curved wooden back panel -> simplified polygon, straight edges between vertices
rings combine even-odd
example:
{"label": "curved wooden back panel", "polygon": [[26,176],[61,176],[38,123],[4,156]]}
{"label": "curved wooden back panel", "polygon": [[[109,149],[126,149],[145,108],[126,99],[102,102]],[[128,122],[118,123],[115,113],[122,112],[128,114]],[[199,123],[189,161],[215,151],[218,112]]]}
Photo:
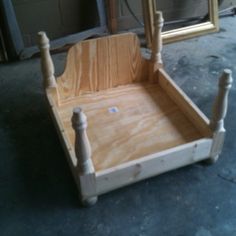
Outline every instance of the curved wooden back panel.
{"label": "curved wooden back panel", "polygon": [[143,59],[140,50],[140,45],[137,35],[130,33],[125,34],[110,36],[81,42],[75,45],[69,50],[67,60],[66,68],[63,74],[58,77],[57,81],[60,100],[62,102],[68,100],[85,93],[98,91],[107,89],[118,86],[141,81],[147,79],[147,66],[145,66],[145,59]]}

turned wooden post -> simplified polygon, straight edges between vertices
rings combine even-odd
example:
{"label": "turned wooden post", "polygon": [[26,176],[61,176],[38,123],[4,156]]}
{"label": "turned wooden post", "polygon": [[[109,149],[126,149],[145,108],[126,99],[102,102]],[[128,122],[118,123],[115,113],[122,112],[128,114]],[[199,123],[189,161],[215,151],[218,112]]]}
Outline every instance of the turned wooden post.
{"label": "turned wooden post", "polygon": [[38,43],[41,56],[41,64],[44,81],[44,88],[52,88],[57,86],[56,80],[54,75],[55,71],[51,56],[50,55],[50,46],[48,37],[47,37],[45,32],[39,32],[38,35]]}
{"label": "turned wooden post", "polygon": [[233,79],[232,78],[232,73],[230,70],[226,69],[225,69],[219,81],[219,90],[218,95],[215,102],[213,109],[213,114],[212,118],[210,122],[210,126],[212,130],[212,131],[216,132],[225,131],[224,126],[224,119],[226,115],[227,111],[228,103],[228,97],[229,91],[232,86]]}
{"label": "turned wooden post", "polygon": [[155,81],[157,77],[156,78],[156,73],[158,70],[158,69],[162,67],[162,57],[161,53],[162,49],[162,37],[161,35],[162,29],[164,22],[162,14],[162,12],[158,11],[155,13],[154,22],[154,33],[152,39],[152,48],[151,57],[149,61],[149,82],[151,82],[151,83]]}
{"label": "turned wooden post", "polygon": [[162,12],[158,11],[156,11],[154,17],[154,31],[152,39],[152,48],[151,61],[160,64],[162,64],[162,57],[161,53],[162,49],[162,38],[161,34],[164,23],[164,21],[163,17]]}
{"label": "turned wooden post", "polygon": [[73,111],[72,121],[72,125],[75,131],[75,150],[78,161],[78,166],[79,170],[82,175],[92,173],[94,172],[94,170],[91,159],[91,148],[87,135],[86,131],[87,125],[87,119],[85,115],[81,109],[76,107]]}
{"label": "turned wooden post", "polygon": [[82,203],[87,206],[88,205],[92,205],[96,203],[97,199],[97,197],[88,197],[84,196],[84,190],[86,191],[87,186],[85,185],[91,185],[91,178],[90,180],[91,175],[89,175],[94,173],[94,169],[93,164],[91,158],[91,147],[88,138],[86,130],[87,126],[87,118],[83,112],[81,108],[75,108],[73,111],[72,121],[72,125],[75,131],[75,153],[77,158],[78,164],[77,163],[78,167],[79,175],[83,177],[79,179],[84,181],[81,184],[81,195]]}
{"label": "turned wooden post", "polygon": [[219,81],[219,88],[218,95],[216,98],[213,108],[213,113],[212,118],[210,122],[210,127],[214,133],[213,138],[213,145],[212,147],[210,159],[209,158],[208,163],[213,163],[217,161],[223,145],[225,135],[224,120],[225,117],[227,112],[228,102],[228,97],[229,91],[232,86],[233,81],[232,74],[231,70],[225,69]]}

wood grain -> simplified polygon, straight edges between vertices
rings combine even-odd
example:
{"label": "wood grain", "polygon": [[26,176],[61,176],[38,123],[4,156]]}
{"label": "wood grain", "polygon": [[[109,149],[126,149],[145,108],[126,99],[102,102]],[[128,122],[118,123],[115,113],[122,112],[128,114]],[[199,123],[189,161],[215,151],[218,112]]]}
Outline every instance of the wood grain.
{"label": "wood grain", "polygon": [[119,188],[132,183],[161,174],[165,172],[203,160],[209,156],[212,143],[212,139],[202,139],[189,143],[170,149],[157,153],[141,158],[138,160],[131,161],[109,169],[101,171],[96,174],[97,182],[97,194],[102,194],[117,188]]}
{"label": "wood grain", "polygon": [[55,72],[54,66],[50,53],[50,47],[49,40],[45,32],[39,32],[38,35],[38,41],[41,57],[41,68],[43,76],[43,81],[44,87],[45,89],[53,87],[56,88],[57,86],[57,85],[54,74]]}
{"label": "wood grain", "polygon": [[[202,137],[198,131],[190,121],[185,116],[178,107],[159,86],[158,84],[139,83],[124,86],[78,97],[72,102],[59,106],[59,113],[71,143],[74,144],[75,136],[70,122],[72,111],[75,106],[80,106],[85,113],[88,119],[88,126],[87,131],[92,149],[92,158],[96,172],[105,169],[151,154],[189,142],[196,140]],[[118,110],[114,113],[110,113],[111,109]]]}
{"label": "wood grain", "polygon": [[147,79],[147,67],[145,66],[146,62],[142,57],[140,50],[139,40],[135,34],[130,33],[126,34],[111,36],[92,40],[84,41],[75,45],[69,50],[65,72],[57,80],[60,97],[60,101],[64,102],[74,98],[75,97],[88,92],[92,92],[104,90],[122,85],[128,84],[134,82],[138,82]]}
{"label": "wood grain", "polygon": [[[213,146],[212,133],[209,127],[209,121],[176,84],[172,81],[159,64],[151,60],[147,61],[142,58],[137,37],[133,34],[125,34],[81,42],[71,48],[68,54],[67,65],[64,73],[58,78],[56,87],[47,86],[46,93],[52,115],[55,121],[57,129],[67,155],[69,163],[79,189],[82,202],[87,205],[93,205],[97,200],[97,195],[105,192],[169,170],[209,158],[212,150],[221,149],[221,137],[216,137],[217,143]],[[74,116],[71,118],[74,110]]]}
{"label": "wood grain", "polygon": [[219,89],[213,108],[213,115],[210,122],[210,127],[214,133],[213,139],[213,143],[210,157],[208,161],[211,164],[216,162],[217,161],[222,150],[226,131],[224,125],[224,120],[226,116],[228,107],[228,98],[229,92],[232,86],[233,80],[232,75],[232,71],[228,69],[225,69],[219,81]]}
{"label": "wood grain", "polygon": [[156,62],[159,64],[162,64],[162,54],[161,56],[162,48],[162,39],[161,34],[164,23],[164,21],[162,13],[157,11],[154,16],[154,26],[155,24],[154,30],[152,44],[152,48],[151,61]]}
{"label": "wood grain", "polygon": [[94,173],[94,168],[91,159],[91,148],[90,143],[88,139],[86,130],[87,126],[87,118],[84,113],[80,108],[74,108],[73,111],[73,115],[71,120],[72,122],[72,126],[75,132],[75,142],[74,147],[77,159],[79,164],[78,167],[79,175],[84,175],[92,173]]}
{"label": "wood grain", "polygon": [[225,119],[228,107],[228,97],[230,89],[232,86],[233,80],[232,75],[232,71],[228,69],[225,69],[219,81],[219,88],[218,95],[216,98],[213,108],[213,115],[210,122],[210,126],[212,130],[212,131],[217,132],[225,131],[224,124],[224,119]]}
{"label": "wood grain", "polygon": [[208,137],[212,137],[213,134],[209,126],[210,121],[209,120],[201,111],[191,100],[184,92],[183,90],[179,88],[169,76],[163,69],[160,69],[159,72],[158,80],[160,85],[169,96],[178,106],[181,110],[195,126],[201,132],[203,136]]}

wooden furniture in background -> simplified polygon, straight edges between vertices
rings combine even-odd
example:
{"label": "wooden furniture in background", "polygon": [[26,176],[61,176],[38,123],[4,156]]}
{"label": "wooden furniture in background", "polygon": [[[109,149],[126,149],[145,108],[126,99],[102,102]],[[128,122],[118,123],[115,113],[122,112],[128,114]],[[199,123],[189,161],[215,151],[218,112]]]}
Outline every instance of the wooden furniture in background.
{"label": "wooden furniture in background", "polygon": [[115,0],[106,0],[106,6],[108,22],[109,32],[115,34],[113,33],[123,32],[132,29],[143,27],[141,22],[143,17],[142,14],[142,7],[141,0],[123,0],[119,1]]}
{"label": "wooden furniture in background", "polygon": [[116,20],[117,16],[116,11],[117,11],[116,6],[116,0],[106,0],[107,17],[108,19],[108,28],[111,34],[113,34],[117,33],[117,18]]}
{"label": "wooden furniture in background", "polygon": [[142,7],[143,11],[144,25],[145,34],[147,46],[149,48],[153,47],[152,46],[152,38],[154,31],[153,29],[154,25],[154,15],[156,7],[156,0],[142,0]]}
{"label": "wooden furniture in background", "polygon": [[55,79],[53,63],[49,53],[49,42],[44,32],[39,33],[39,46],[42,58],[42,70],[44,81],[44,86],[50,110],[66,153],[68,161],[75,179],[78,186],[81,200],[84,205],[91,205],[97,202],[97,196],[117,188],[187,165],[204,160],[213,162],[217,160],[218,156],[221,151],[224,138],[223,122],[226,113],[228,92],[232,82],[231,72],[226,69],[220,81],[220,87],[211,122],[207,118],[172,80],[163,69],[161,57],[162,42],[161,37],[161,28],[163,24],[162,14],[158,11],[155,15],[155,31],[151,59],[142,58],[138,37],[134,34],[130,33],[100,38],[81,42],[73,46],[68,53],[66,69],[62,75]]}

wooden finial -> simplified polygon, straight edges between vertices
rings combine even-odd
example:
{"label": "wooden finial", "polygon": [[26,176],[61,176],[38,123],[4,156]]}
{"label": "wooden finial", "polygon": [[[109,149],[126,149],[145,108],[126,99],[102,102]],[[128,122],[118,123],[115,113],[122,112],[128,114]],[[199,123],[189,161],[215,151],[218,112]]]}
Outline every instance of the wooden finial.
{"label": "wooden finial", "polygon": [[162,58],[161,54],[162,48],[162,39],[161,34],[164,23],[164,21],[163,16],[161,11],[156,11],[154,17],[154,31],[152,39],[152,52],[151,59],[153,62],[157,62],[158,64],[162,64]]}
{"label": "wooden finial", "polygon": [[217,132],[225,131],[224,126],[224,119],[226,115],[227,111],[228,103],[228,97],[229,91],[232,86],[233,81],[232,74],[231,70],[227,69],[225,69],[219,81],[219,88],[218,95],[215,101],[215,103],[213,109],[213,115],[210,124],[212,131]]}
{"label": "wooden finial", "polygon": [[91,159],[91,147],[88,138],[86,130],[87,126],[87,119],[81,108],[75,108],[73,111],[72,121],[72,125],[75,131],[76,136],[75,137],[75,150],[78,161],[78,167],[81,174],[84,174],[93,173],[94,171],[93,165]]}
{"label": "wooden finial", "polygon": [[88,125],[87,123],[87,119],[81,108],[75,108],[73,111],[72,121],[72,125],[75,131],[75,152],[78,162],[78,166],[80,185],[80,189],[81,201],[84,206],[89,206],[94,205],[97,201],[97,196],[87,197],[86,193],[92,185],[92,189],[96,188],[94,184],[93,173],[94,175],[94,167],[91,158],[91,148],[86,131],[86,129]]}
{"label": "wooden finial", "polygon": [[42,71],[44,79],[44,85],[45,89],[48,88],[52,87],[56,87],[57,85],[54,74],[55,72],[55,71],[51,56],[50,55],[50,47],[49,40],[47,37],[45,32],[39,32],[38,35],[38,43],[41,55],[41,63]]}

